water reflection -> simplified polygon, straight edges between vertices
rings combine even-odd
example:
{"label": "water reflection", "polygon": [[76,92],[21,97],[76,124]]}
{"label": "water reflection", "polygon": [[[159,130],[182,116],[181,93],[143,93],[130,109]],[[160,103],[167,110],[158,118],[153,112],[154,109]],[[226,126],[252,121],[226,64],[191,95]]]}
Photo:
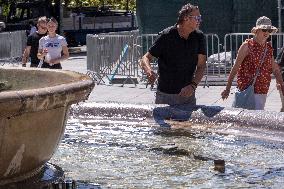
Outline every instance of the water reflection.
{"label": "water reflection", "polygon": [[[62,169],[58,166],[50,163],[46,163],[39,173],[25,180],[17,182],[7,184],[3,185],[0,185],[0,189],[101,189],[101,187],[99,184],[90,182],[88,181],[73,180],[67,179],[64,177],[64,173]],[[3,184],[5,183],[0,183]]]}
{"label": "water reflection", "polygon": [[[73,117],[68,120],[65,134],[58,150],[51,161],[63,168],[66,177],[76,180],[83,180],[89,183],[98,183],[104,188],[170,188],[183,187],[198,188],[226,188],[249,187],[259,188],[264,187],[281,188],[284,175],[284,144],[270,137],[274,135],[276,139],[281,137],[267,131],[262,136],[270,136],[269,139],[258,137],[260,132],[251,131],[232,128],[225,130],[208,129],[206,130],[196,129],[200,126],[185,127],[161,128],[146,120],[136,118],[130,119],[99,117]],[[226,163],[226,168],[224,173],[214,169],[214,160],[223,159]]]}
{"label": "water reflection", "polygon": [[33,176],[26,180],[14,183],[7,184],[3,183],[0,184],[6,184],[4,185],[0,185],[0,189],[26,189],[24,188],[33,189],[52,188],[53,185],[64,181],[64,173],[62,169],[58,166],[50,163],[46,163],[39,173]]}

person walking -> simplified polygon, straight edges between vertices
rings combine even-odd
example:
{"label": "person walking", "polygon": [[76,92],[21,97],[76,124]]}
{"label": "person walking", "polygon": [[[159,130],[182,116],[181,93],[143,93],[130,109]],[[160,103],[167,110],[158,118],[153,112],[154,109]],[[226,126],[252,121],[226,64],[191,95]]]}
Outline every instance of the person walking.
{"label": "person walking", "polygon": [[38,30],[34,33],[28,36],[27,40],[27,44],[23,54],[22,62],[22,66],[25,68],[29,58],[31,59],[31,62],[30,67],[38,67],[38,65],[40,61],[37,57],[39,42],[39,41],[42,37],[46,35],[47,31],[47,25],[46,27],[47,19],[46,17],[40,17],[39,19],[38,17],[37,26]]}
{"label": "person walking", "polygon": [[58,23],[55,18],[50,18],[47,23],[48,35],[44,37],[42,37],[39,41],[39,47],[37,57],[43,61],[43,63],[40,68],[61,69],[62,69],[61,62],[69,58],[69,53],[66,40],[63,36],[57,34],[56,32],[58,25]]}
{"label": "person walking", "polygon": [[[275,76],[277,81],[281,87],[282,92],[284,88],[283,82],[279,68],[274,60],[273,53],[273,49],[270,41],[268,43],[268,39],[271,33],[275,33],[278,29],[272,25],[271,20],[265,16],[259,17],[256,22],[256,26],[252,28],[251,32],[254,34],[254,38],[248,39],[240,46],[235,63],[231,70],[225,90],[221,94],[222,100],[228,98],[234,77],[237,75],[237,90],[238,90],[235,94],[235,100],[233,106],[234,108],[239,103],[236,99],[237,92],[244,93],[247,88],[251,85],[254,91],[252,97],[248,103],[240,108],[259,110],[264,110],[267,95],[271,81],[271,76],[272,72]],[[253,107],[249,107],[250,102],[253,102]]]}
{"label": "person walking", "polygon": [[145,55],[144,55],[140,61],[140,65],[146,74],[149,82],[153,84],[157,78],[157,74],[153,70],[150,64],[154,57],[158,58],[158,83],[155,102],[157,104],[161,104],[176,105],[181,104],[196,105],[195,91],[203,76],[206,65],[206,48],[205,35],[198,29],[201,22],[201,15],[198,6],[195,6],[188,3],[182,7],[179,13],[177,21],[175,25],[165,29],[159,33],[159,36],[155,42]]}
{"label": "person walking", "polygon": [[[276,63],[277,63],[282,73],[282,78],[284,81],[284,47],[282,47],[279,54],[278,55],[276,59]],[[283,93],[284,94],[281,89],[281,84],[277,83],[277,88],[279,91],[281,102],[282,106],[281,107],[280,112],[284,112],[284,97]]]}

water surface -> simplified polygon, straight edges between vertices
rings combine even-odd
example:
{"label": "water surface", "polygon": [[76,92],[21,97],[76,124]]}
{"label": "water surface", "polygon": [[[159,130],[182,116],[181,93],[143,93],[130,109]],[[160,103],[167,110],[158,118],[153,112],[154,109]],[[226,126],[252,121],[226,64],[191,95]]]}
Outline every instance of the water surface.
{"label": "water surface", "polygon": [[[75,180],[81,180],[91,183],[98,183],[103,188],[179,188],[187,187],[192,188],[281,188],[284,181],[284,144],[281,140],[282,134],[278,132],[260,130],[253,128],[228,128],[228,125],[222,125],[213,129],[207,125],[193,125],[189,123],[179,122],[172,128],[162,128],[143,118],[124,119],[122,118],[92,117],[80,116],[82,117],[69,117],[63,139],[57,151],[50,162],[59,165],[65,172],[66,177]],[[215,159],[224,159],[226,164],[224,173],[214,170],[214,163]]]}

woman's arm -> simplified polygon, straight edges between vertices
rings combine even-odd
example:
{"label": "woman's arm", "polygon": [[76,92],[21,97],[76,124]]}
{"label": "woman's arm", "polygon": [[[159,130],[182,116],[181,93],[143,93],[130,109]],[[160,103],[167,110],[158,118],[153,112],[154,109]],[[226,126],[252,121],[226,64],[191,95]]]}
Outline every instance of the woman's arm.
{"label": "woman's arm", "polygon": [[228,83],[227,81],[226,89],[221,93],[222,99],[224,99],[228,98],[232,84],[233,81],[238,71],[240,66],[244,59],[248,54],[249,49],[248,48],[248,43],[246,42],[244,42],[241,46],[238,51],[237,57],[235,63],[232,68],[230,74],[228,78]]}
{"label": "woman's arm", "polygon": [[68,47],[66,46],[62,46],[62,56],[58,58],[50,60],[50,64],[58,64],[63,61],[69,58],[69,54]]}

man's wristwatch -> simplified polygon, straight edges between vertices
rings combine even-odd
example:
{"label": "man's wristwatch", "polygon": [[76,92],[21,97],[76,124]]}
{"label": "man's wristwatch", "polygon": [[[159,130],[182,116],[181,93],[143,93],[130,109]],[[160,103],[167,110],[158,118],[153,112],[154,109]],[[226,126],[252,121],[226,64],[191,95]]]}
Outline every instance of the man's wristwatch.
{"label": "man's wristwatch", "polygon": [[198,85],[198,84],[193,81],[192,81],[190,85],[191,85],[194,90],[195,91]]}

